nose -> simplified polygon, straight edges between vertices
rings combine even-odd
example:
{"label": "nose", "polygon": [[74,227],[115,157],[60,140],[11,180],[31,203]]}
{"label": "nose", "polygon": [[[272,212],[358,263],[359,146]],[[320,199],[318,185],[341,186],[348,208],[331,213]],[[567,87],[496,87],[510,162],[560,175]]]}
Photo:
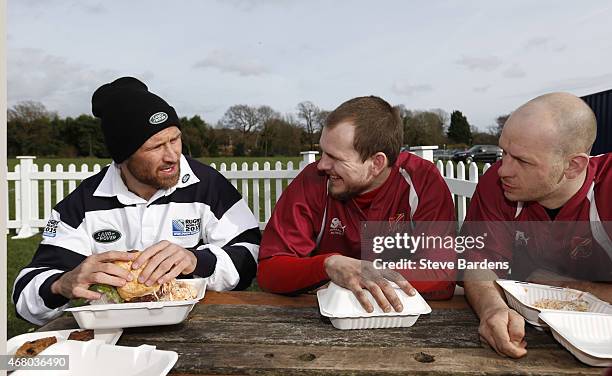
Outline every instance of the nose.
{"label": "nose", "polygon": [[170,143],[166,143],[164,146],[164,153],[163,158],[165,162],[172,163],[177,163],[180,157],[181,150],[175,150],[175,148]]}
{"label": "nose", "polygon": [[326,171],[330,169],[331,167],[331,158],[330,158],[324,153],[323,152],[322,156],[317,165],[317,169],[320,171]]}
{"label": "nose", "polygon": [[500,178],[506,178],[512,176],[513,172],[513,166],[512,168],[513,161],[510,155],[507,154],[502,157],[501,164],[500,168],[498,170],[498,174]]}

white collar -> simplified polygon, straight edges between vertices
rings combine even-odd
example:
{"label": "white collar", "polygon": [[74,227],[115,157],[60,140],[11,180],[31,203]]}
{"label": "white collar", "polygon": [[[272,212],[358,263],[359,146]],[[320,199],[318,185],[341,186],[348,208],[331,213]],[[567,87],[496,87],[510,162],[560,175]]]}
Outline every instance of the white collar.
{"label": "white collar", "polygon": [[181,155],[180,162],[180,176],[178,184],[166,190],[158,190],[148,201],[129,191],[122,178],[119,166],[114,161],[110,164],[106,173],[93,195],[100,197],[117,197],[118,201],[125,205],[142,204],[146,204],[154,201],[163,196],[167,196],[173,193],[176,189],[185,187],[199,182],[200,181],[194,173],[184,155]]}

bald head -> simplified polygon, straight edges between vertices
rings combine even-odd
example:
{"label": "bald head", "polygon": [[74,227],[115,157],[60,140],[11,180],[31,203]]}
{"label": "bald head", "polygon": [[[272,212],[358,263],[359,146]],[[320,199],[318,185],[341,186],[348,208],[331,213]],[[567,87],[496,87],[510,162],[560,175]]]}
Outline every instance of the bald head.
{"label": "bald head", "polygon": [[536,117],[542,121],[538,125],[547,135],[557,150],[563,155],[575,153],[589,153],[595,140],[597,128],[595,115],[589,106],[581,99],[569,93],[557,92],[536,97],[520,107],[513,114],[507,123],[518,123],[509,121],[514,117],[519,123],[521,117]]}

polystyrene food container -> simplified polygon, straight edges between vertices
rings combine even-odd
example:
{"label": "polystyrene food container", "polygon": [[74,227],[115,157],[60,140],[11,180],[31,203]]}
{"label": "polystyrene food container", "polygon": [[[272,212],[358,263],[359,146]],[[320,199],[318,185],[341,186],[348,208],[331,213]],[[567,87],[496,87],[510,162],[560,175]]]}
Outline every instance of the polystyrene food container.
{"label": "polystyrene food container", "polygon": [[170,325],[179,323],[185,320],[195,305],[204,297],[206,288],[206,280],[202,278],[188,279],[181,280],[192,285],[197,289],[197,296],[194,300],[172,301],[128,303],[93,305],[65,309],[72,313],[78,324],[81,328],[88,329],[104,329],[122,327],[120,328],[166,325]]}
{"label": "polystyrene food container", "polygon": [[[47,331],[27,333],[16,336],[8,340],[7,345],[7,355],[14,355],[18,348],[28,341],[32,341],[47,337],[56,337],[57,342],[65,341],[73,331],[77,331],[80,329],[71,329],[69,330]],[[104,343],[113,345],[117,343],[123,331],[122,329],[102,329],[100,330],[94,330],[94,339],[101,341]]]}
{"label": "polystyrene food container", "polygon": [[[69,355],[69,370],[44,370],[44,376],[70,376],[74,375],[101,376],[115,375],[130,376],[160,376],[167,375],[178,359],[178,354],[173,351],[156,350],[155,346],[143,345],[136,347],[131,347],[108,345],[101,341],[95,340],[84,342],[68,340],[53,345],[43,351],[40,355]],[[11,375],[16,376],[41,375],[41,370],[17,370]]]}
{"label": "polystyrene food container", "polygon": [[587,314],[581,313],[554,311],[540,312],[540,318],[550,326],[554,338],[563,346],[581,361],[589,365],[594,366],[607,367],[612,366],[612,315],[592,313]]}
{"label": "polystyrene food container", "polygon": [[[504,292],[509,305],[525,318],[526,321],[537,327],[547,327],[548,325],[537,316],[542,312],[574,312],[576,311],[563,311],[548,309],[538,308],[532,305],[542,299],[571,300],[579,298],[587,302],[588,304],[588,313],[599,313],[612,314],[612,305],[597,298],[593,295],[589,293],[577,290],[567,288],[537,284],[525,282],[508,280],[496,280]],[[586,312],[575,312],[581,314],[585,314]]]}
{"label": "polystyrene food container", "polygon": [[392,311],[388,313],[384,312],[378,305],[372,295],[366,290],[367,295],[374,308],[373,312],[369,313],[363,309],[361,305],[355,296],[350,290],[341,287],[331,282],[327,288],[318,290],[317,295],[321,315],[329,317],[333,326],[339,329],[363,329],[380,328],[409,327],[413,325],[421,314],[427,314],[431,312],[431,308],[426,302],[418,293],[414,296],[409,296],[406,294],[394,284],[392,284],[403,306],[403,312],[398,312]]}

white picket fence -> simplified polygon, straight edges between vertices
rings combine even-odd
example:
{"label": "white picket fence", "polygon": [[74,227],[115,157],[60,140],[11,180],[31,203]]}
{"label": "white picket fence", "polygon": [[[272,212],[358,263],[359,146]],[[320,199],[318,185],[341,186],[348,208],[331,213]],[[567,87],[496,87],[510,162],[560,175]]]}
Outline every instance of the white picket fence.
{"label": "white picket fence", "polygon": [[[63,165],[58,164],[53,172],[51,165],[45,164],[40,172],[38,165],[34,163],[35,156],[19,156],[20,162],[13,171],[8,171],[9,193],[13,198],[9,203],[9,196],[5,197],[7,212],[15,212],[8,219],[8,230],[14,229],[17,234],[14,238],[26,238],[38,233],[38,229],[44,227],[54,205],[75,189],[79,182],[100,171],[102,166],[96,164],[91,171],[86,164],[82,164],[79,172],[74,164],[70,164],[65,172]],[[250,166],[245,161],[238,170],[237,163],[231,163],[228,167],[224,162],[217,167],[214,163],[210,165],[221,172],[241,193],[258,220],[262,230],[270,217],[274,204],[280,197],[282,191],[306,164],[316,161],[316,151],[302,152],[302,160],[296,168],[289,161],[284,169],[280,161],[276,162],[273,170],[270,162],[265,162],[261,168],[256,161]],[[479,173],[475,163],[470,164],[467,176],[465,165],[461,161],[455,166],[450,160],[445,164],[438,160],[437,167],[445,179],[452,194],[460,222],[465,217],[467,200],[474,192]],[[417,147],[410,150],[428,160],[433,160],[432,147]],[[489,166],[485,165],[484,173]],[[42,198],[43,205],[39,206]]]}

